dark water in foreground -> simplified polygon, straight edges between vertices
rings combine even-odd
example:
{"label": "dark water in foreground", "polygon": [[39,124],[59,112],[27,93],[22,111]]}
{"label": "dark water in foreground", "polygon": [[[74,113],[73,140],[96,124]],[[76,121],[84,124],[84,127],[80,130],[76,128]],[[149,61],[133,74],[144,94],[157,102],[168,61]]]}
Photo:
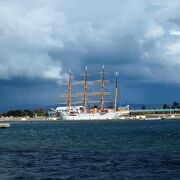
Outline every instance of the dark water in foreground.
{"label": "dark water in foreground", "polygon": [[0,129],[0,179],[139,179],[163,179],[180,179],[180,121],[176,120],[164,121],[118,121],[110,122],[39,122],[19,123],[17,122],[11,123],[11,128],[4,129]]}

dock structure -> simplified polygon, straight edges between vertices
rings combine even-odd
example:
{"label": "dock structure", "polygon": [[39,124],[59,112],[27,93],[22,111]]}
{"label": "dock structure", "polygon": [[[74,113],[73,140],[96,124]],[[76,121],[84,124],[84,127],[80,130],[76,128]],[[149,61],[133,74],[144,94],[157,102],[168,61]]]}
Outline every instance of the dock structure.
{"label": "dock structure", "polygon": [[179,113],[180,113],[180,108],[171,108],[167,109],[157,108],[153,108],[147,109],[149,108],[145,109],[131,109],[130,112],[132,114],[141,114],[148,113],[152,113],[161,114],[159,113],[164,114],[162,113],[166,114]]}
{"label": "dock structure", "polygon": [[0,123],[0,128],[9,128],[10,127],[10,123]]}

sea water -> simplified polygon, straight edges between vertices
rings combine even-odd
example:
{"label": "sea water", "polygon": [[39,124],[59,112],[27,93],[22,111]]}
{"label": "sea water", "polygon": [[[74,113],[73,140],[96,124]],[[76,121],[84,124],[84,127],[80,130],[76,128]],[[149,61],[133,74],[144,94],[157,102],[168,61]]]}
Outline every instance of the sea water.
{"label": "sea water", "polygon": [[0,179],[88,179],[139,179],[159,179],[180,179],[180,120],[155,120],[153,121],[125,121],[91,122],[12,122],[10,128],[4,129],[0,129]]}

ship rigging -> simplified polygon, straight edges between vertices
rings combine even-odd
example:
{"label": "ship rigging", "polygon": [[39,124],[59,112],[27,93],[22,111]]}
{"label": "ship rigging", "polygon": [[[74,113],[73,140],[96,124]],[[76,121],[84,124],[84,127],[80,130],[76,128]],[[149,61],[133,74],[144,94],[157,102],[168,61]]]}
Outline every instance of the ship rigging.
{"label": "ship rigging", "polygon": [[[67,98],[67,102],[60,103],[62,104],[66,104],[66,106],[58,107],[54,110],[60,114],[60,119],[69,120],[73,120],[77,119],[81,120],[102,119],[119,119],[123,118],[128,115],[129,111],[129,107],[121,108],[121,111],[117,111],[117,107],[118,87],[118,73],[116,73],[115,81],[114,98],[114,109],[111,109],[105,108],[105,104],[106,100],[105,101],[105,96],[110,96],[111,94],[110,92],[106,92],[105,89],[105,82],[107,82],[105,79],[105,70],[103,65],[101,80],[97,80],[93,82],[89,81],[88,80],[88,73],[87,66],[85,69],[84,80],[79,82],[72,82],[72,74],[70,70],[69,75],[69,79],[67,85],[68,89],[68,93],[66,94],[61,94],[61,97]],[[89,84],[93,84],[96,83],[101,83],[101,91],[93,92],[89,92]],[[83,93],[73,93],[72,90],[74,85],[78,85],[80,84],[84,85],[84,89]],[[100,108],[95,107],[92,109],[90,109],[86,106],[90,103],[98,103],[100,104]],[[93,97],[94,96],[100,96],[100,100],[90,100],[89,97]],[[74,98],[77,97],[80,99],[83,97],[83,101],[73,101],[73,97]],[[78,105],[76,104],[82,104],[82,106],[75,106],[73,105]]]}

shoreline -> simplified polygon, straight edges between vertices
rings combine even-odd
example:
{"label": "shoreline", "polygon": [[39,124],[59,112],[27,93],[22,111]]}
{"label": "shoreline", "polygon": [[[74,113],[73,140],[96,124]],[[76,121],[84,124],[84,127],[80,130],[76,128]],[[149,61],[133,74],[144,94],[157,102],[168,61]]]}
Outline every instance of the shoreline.
{"label": "shoreline", "polygon": [[46,121],[51,121],[55,122],[53,121],[58,121],[57,118],[53,117],[47,117],[43,116],[41,117],[31,118],[27,117],[29,118],[25,117],[5,117],[1,118],[3,117],[0,118],[0,122],[39,122],[43,121],[41,122]]}
{"label": "shoreline", "polygon": [[101,119],[93,120],[59,120],[58,117],[46,117],[44,116],[32,118],[26,117],[2,117],[0,118],[0,122],[93,122],[100,121],[98,122],[121,121],[131,121],[136,120],[141,121],[152,120],[156,121],[157,120],[180,120],[180,115],[178,114],[157,114],[152,116],[147,114],[146,116],[144,115],[129,116],[127,119],[109,119],[99,120]]}

